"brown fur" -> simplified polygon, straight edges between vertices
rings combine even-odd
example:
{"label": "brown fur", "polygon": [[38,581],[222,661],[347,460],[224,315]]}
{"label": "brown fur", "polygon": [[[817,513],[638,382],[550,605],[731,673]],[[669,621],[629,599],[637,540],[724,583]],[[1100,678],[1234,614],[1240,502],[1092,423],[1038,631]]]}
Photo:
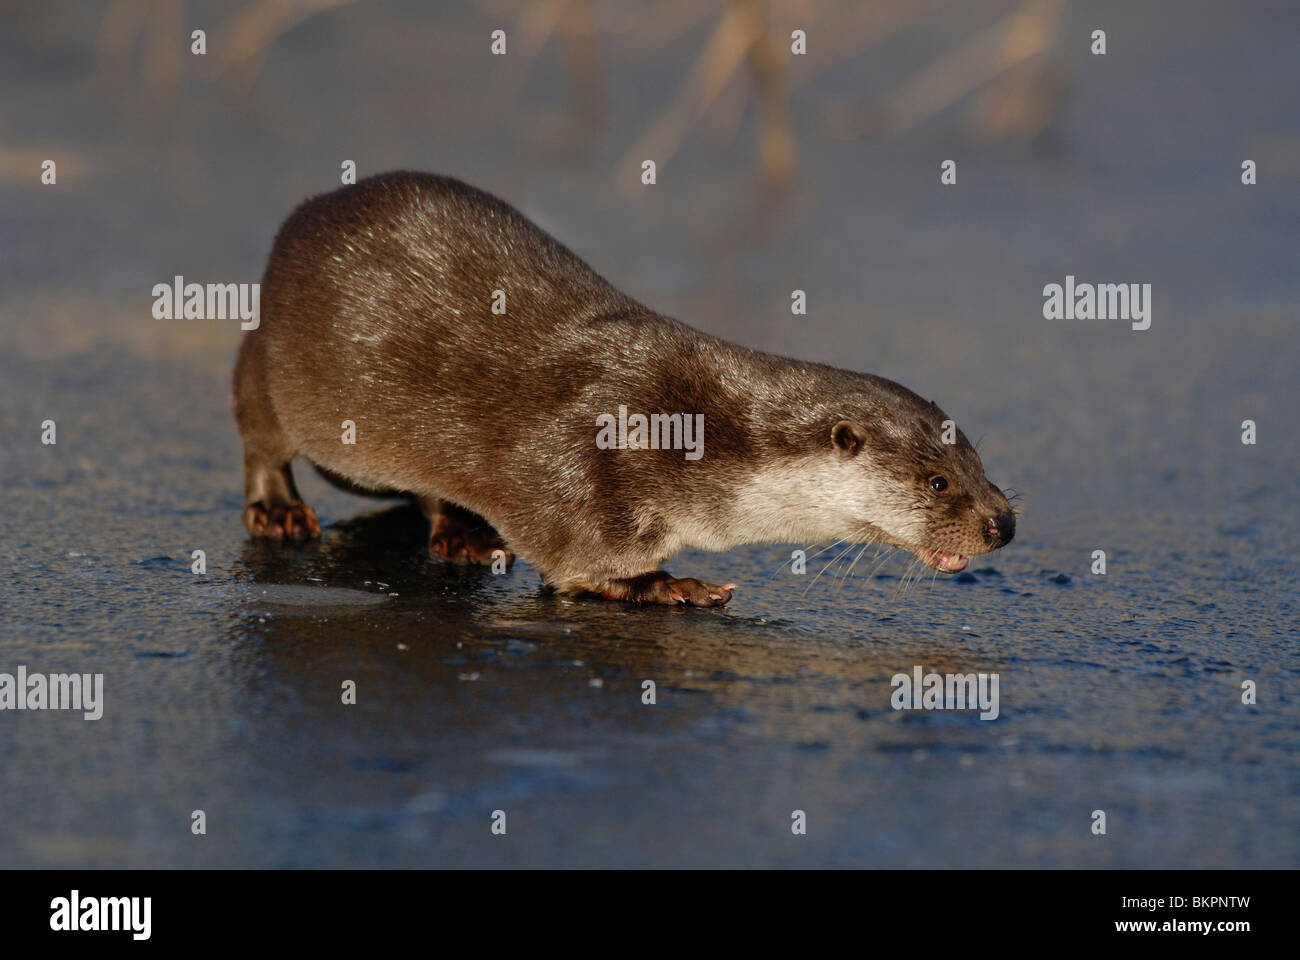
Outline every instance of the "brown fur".
{"label": "brown fur", "polygon": [[[937,442],[941,410],[888,380],[764,354],[711,337],[643,307],[615,289],[573,254],[502,201],[449,177],[393,172],[311,199],[294,210],[277,235],[262,285],[261,327],[245,335],[235,373],[235,414],[245,442],[246,524],[254,535],[312,536],[320,527],[294,486],[288,462],[299,454],[355,488],[416,494],[434,522],[434,550],[447,556],[449,542],[478,544],[459,559],[479,559],[495,538],[479,517],[558,589],[650,602],[725,603],[731,590],[657,573],[683,527],[725,540],[737,523],[735,495],[762,465],[819,456],[854,456],[832,440],[832,427],[847,419],[860,434],[873,466],[919,478],[917,509],[932,511],[936,538],[922,544],[971,554],[990,548],[982,523],[1000,517],[1006,542],[1010,512],[962,435],[956,451]],[[645,413],[703,413],[706,427],[704,458],[689,462],[679,450],[601,450],[595,446],[596,416],[622,406]],[[924,482],[942,469],[958,488],[937,503],[924,502]],[[340,443],[343,420],[356,423],[356,445]],[[491,313],[492,291],[505,290],[506,314]],[[902,437],[877,428],[886,421],[903,426]]]}

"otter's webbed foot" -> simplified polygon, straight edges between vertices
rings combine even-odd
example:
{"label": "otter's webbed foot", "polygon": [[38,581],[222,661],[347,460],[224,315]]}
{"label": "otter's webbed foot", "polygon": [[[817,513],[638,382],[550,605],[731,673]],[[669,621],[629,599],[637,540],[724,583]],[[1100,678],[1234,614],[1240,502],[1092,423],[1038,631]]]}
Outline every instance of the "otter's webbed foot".
{"label": "otter's webbed foot", "polygon": [[730,599],[736,584],[721,586],[709,584],[690,578],[676,578],[661,570],[631,578],[611,581],[599,591],[605,598],[641,604],[647,603],[707,607],[723,607]]}
{"label": "otter's webbed foot", "polygon": [[279,540],[284,539],[303,540],[319,536],[321,527],[313,508],[303,502],[286,503],[278,502],[268,505],[261,501],[245,505],[242,518],[245,526],[252,536]]}

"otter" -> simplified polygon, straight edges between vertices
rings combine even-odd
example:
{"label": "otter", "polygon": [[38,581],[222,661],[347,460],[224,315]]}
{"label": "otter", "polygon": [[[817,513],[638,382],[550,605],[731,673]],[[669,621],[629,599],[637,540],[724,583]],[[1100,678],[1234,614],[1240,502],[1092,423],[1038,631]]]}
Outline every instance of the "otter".
{"label": "otter", "polygon": [[[234,375],[234,412],[244,442],[246,528],[253,537],[301,539],[320,535],[320,522],[295,487],[290,461],[304,455],[328,478],[354,491],[413,495],[430,521],[429,552],[446,560],[474,564],[523,557],[558,591],[639,603],[722,606],[737,587],[672,576],[659,566],[684,546],[721,550],[747,542],[877,542],[905,549],[939,572],[952,573],[1013,539],[1016,518],[1003,492],[986,478],[979,455],[936,404],[887,379],[764,353],[711,336],[651,310],[618,291],[568,249],[498,198],[446,176],[395,171],[302,202],[278,230],[262,282],[260,327],[244,335]],[[675,428],[698,423],[695,454],[679,448]],[[649,418],[665,443],[647,442]]]}

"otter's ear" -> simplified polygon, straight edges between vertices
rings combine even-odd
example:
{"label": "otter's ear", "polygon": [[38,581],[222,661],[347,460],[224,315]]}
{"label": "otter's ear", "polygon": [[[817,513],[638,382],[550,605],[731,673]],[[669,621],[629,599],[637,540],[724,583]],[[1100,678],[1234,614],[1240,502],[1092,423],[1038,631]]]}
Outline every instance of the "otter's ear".
{"label": "otter's ear", "polygon": [[855,456],[862,450],[866,443],[866,431],[862,425],[846,420],[841,420],[832,428],[831,435],[832,442],[836,449],[846,456]]}

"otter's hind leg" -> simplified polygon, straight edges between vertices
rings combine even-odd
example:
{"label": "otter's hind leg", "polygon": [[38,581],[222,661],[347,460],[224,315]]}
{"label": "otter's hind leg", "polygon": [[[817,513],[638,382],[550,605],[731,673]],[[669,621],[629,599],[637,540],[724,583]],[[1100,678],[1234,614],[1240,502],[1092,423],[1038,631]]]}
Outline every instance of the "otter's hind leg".
{"label": "otter's hind leg", "polygon": [[305,539],[318,536],[321,528],[314,510],[302,501],[293,479],[290,464],[295,452],[290,446],[259,382],[256,370],[258,359],[250,353],[251,344],[247,342],[241,352],[235,378],[235,416],[244,441],[245,481],[245,504],[241,520],[251,535],[273,539]]}
{"label": "otter's hind leg", "polygon": [[294,483],[288,462],[278,466],[250,457],[245,453],[246,487],[245,505],[242,517],[244,525],[253,536],[274,539],[289,539],[302,540],[319,536],[321,527],[313,508],[302,501]]}
{"label": "otter's hind leg", "polygon": [[494,561],[496,552],[500,550],[507,565],[513,562],[514,556],[494,528],[478,515],[439,498],[430,496],[419,496],[420,504],[431,525],[429,548],[430,553],[450,562],[475,565],[489,565]]}

